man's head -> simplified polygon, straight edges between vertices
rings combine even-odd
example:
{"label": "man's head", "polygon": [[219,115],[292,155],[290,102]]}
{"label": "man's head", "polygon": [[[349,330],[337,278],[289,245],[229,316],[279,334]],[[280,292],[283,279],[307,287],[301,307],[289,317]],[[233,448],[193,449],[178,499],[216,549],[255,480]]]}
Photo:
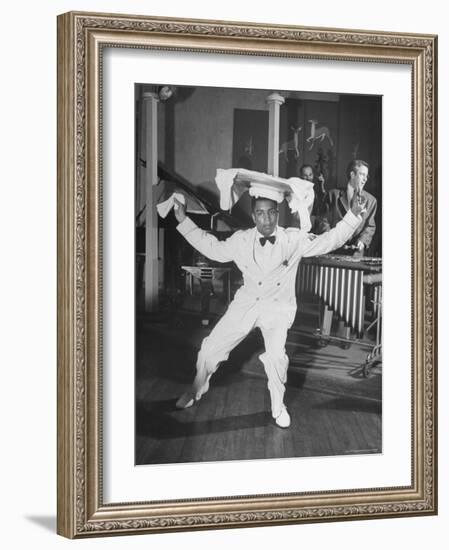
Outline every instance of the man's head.
{"label": "man's head", "polygon": [[299,172],[299,177],[302,179],[309,181],[313,181],[314,177],[313,167],[311,165],[307,164],[303,164],[300,169]]}
{"label": "man's head", "polygon": [[365,161],[361,160],[354,160],[349,163],[347,170],[348,183],[357,191],[362,191],[366,183],[368,178],[369,166]]}
{"label": "man's head", "polygon": [[273,200],[260,197],[255,198],[253,197],[251,202],[252,210],[252,218],[259,233],[266,237],[271,235],[275,231],[278,220],[278,203]]}

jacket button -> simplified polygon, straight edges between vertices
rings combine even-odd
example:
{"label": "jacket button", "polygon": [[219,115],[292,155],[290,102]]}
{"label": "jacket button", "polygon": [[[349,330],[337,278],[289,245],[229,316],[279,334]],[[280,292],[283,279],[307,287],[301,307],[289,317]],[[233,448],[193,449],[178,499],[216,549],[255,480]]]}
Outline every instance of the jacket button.
{"label": "jacket button", "polygon": [[280,286],[280,282],[279,283],[278,281],[277,286]]}
{"label": "jacket button", "polygon": [[262,285],[262,282],[258,282],[258,285]]}
{"label": "jacket button", "polygon": [[258,298],[257,296],[256,301],[259,301],[259,297]]}

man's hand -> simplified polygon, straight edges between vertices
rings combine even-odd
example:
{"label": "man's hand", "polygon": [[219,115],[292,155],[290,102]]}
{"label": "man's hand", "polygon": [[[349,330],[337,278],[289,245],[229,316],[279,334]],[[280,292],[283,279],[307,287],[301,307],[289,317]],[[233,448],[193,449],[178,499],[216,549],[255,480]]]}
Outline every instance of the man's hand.
{"label": "man's hand", "polygon": [[351,210],[353,214],[357,216],[366,211],[366,204],[367,200],[365,195],[355,192],[353,195],[351,202]]}
{"label": "man's hand", "polygon": [[173,198],[174,202],[174,212],[176,219],[179,223],[183,222],[186,218],[186,206],[179,201],[176,197]]}
{"label": "man's hand", "polygon": [[362,257],[364,254],[365,246],[363,242],[359,240],[356,244],[356,248],[357,248],[354,254],[353,253],[353,257]]}

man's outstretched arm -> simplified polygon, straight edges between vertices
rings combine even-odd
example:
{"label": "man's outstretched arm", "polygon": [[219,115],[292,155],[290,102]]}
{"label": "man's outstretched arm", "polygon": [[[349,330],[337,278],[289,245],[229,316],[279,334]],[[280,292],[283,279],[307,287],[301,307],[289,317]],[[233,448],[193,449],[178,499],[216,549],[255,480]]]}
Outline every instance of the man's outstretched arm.
{"label": "man's outstretched arm", "polygon": [[202,254],[211,260],[225,263],[233,260],[232,248],[232,242],[233,236],[224,241],[220,241],[213,235],[199,228],[186,214],[186,207],[175,198],[174,214],[179,224],[176,228],[192,246]]}
{"label": "man's outstretched arm", "polygon": [[362,220],[360,214],[364,211],[366,204],[366,199],[358,195],[354,194],[351,204],[351,208],[340,222],[332,229],[318,236],[314,239],[307,242],[304,248],[303,256],[314,256],[328,253],[341,247],[352,235]]}

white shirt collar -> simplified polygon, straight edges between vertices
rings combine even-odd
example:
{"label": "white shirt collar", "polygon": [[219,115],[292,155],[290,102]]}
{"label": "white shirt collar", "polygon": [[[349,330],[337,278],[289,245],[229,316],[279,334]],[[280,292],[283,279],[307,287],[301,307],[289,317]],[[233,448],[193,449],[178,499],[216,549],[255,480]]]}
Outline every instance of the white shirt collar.
{"label": "white shirt collar", "polygon": [[[256,230],[256,234],[257,238],[263,238],[266,236],[262,234],[257,230]],[[274,231],[268,237],[276,236],[277,234],[277,226]]]}

